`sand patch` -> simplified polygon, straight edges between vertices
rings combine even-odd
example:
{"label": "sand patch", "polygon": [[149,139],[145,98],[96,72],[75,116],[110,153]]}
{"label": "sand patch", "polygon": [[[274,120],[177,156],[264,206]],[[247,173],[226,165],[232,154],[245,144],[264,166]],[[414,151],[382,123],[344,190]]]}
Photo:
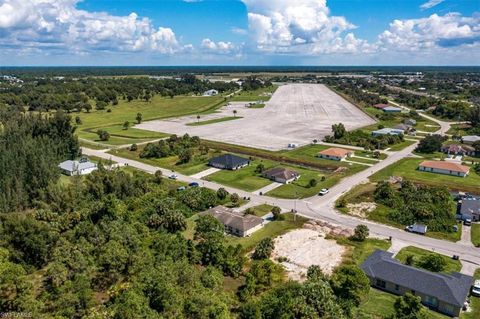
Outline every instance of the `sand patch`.
{"label": "sand patch", "polygon": [[290,279],[300,281],[304,280],[309,266],[314,265],[318,265],[327,274],[331,274],[334,268],[340,264],[344,253],[346,249],[344,246],[337,244],[335,240],[325,239],[326,232],[316,229],[303,228],[291,231],[275,239],[275,248],[271,258],[278,261],[278,258],[286,259],[280,263],[285,267]]}
{"label": "sand patch", "polygon": [[347,209],[348,207],[349,214],[363,218],[366,218],[370,212],[374,211],[378,205],[374,202],[360,202],[362,203],[348,204],[347,205]]}

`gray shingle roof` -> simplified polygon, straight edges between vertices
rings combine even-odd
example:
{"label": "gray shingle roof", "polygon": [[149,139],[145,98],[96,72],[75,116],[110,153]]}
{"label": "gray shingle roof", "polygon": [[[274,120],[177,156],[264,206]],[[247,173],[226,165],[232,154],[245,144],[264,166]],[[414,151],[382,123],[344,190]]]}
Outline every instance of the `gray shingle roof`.
{"label": "gray shingle roof", "polygon": [[277,178],[281,178],[287,180],[298,177],[299,173],[295,171],[291,170],[281,167],[277,167],[268,170],[264,172],[264,176],[268,178],[273,178],[271,177]]}
{"label": "gray shingle roof", "polygon": [[474,279],[470,276],[464,275],[456,272],[448,274],[435,273],[405,265],[392,258],[394,254],[381,250],[374,251],[361,266],[361,267],[368,277],[384,280],[429,296],[435,297],[439,300],[462,308]]}
{"label": "gray shingle roof", "polygon": [[467,199],[463,199],[461,205],[460,212],[462,215],[466,215],[473,216],[474,214],[479,215],[480,215],[480,200]]}
{"label": "gray shingle roof", "polygon": [[82,162],[78,161],[67,160],[59,164],[59,167],[63,170],[71,172],[74,172],[78,170],[82,170],[91,168],[96,167],[96,164],[89,161]]}
{"label": "gray shingle roof", "polygon": [[213,208],[212,208],[205,212],[201,213],[203,215],[210,215],[214,217],[222,223],[223,225],[231,227],[242,231],[246,231],[259,225],[263,223],[263,219],[254,215],[243,215],[242,213],[238,213],[232,210],[222,206],[218,206]]}
{"label": "gray shingle roof", "polygon": [[249,160],[245,158],[231,154],[224,154],[217,157],[213,158],[208,161],[211,166],[214,162],[215,163],[222,165],[228,168],[232,168],[244,165],[249,163]]}

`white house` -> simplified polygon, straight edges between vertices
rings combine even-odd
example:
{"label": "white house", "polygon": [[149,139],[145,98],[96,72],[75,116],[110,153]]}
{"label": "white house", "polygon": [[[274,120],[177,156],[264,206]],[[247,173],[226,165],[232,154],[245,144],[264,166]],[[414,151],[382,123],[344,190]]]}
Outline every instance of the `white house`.
{"label": "white house", "polygon": [[391,135],[402,135],[406,132],[405,131],[401,129],[387,128],[382,128],[384,129],[377,130],[372,132],[372,136]]}
{"label": "white house", "polygon": [[205,91],[203,94],[203,96],[214,96],[218,95],[219,92],[218,91],[214,89],[212,89]]}
{"label": "white house", "polygon": [[75,161],[69,160],[63,162],[58,165],[58,166],[61,170],[63,174],[70,176],[77,175],[85,175],[90,173],[97,169],[97,164],[90,162],[88,159],[84,158],[77,161],[76,159]]}
{"label": "white house", "polygon": [[442,161],[424,161],[418,165],[418,169],[421,171],[429,172],[448,175],[454,176],[465,177],[468,175],[470,168],[467,166],[452,162]]}
{"label": "white house", "polygon": [[478,141],[480,141],[480,136],[475,135],[472,135],[468,136],[463,136],[462,138],[462,142],[466,144],[472,144]]}
{"label": "white house", "polygon": [[298,172],[284,168],[280,167],[276,167],[268,170],[263,173],[263,176],[269,179],[279,183],[287,184],[298,179],[301,176]]}

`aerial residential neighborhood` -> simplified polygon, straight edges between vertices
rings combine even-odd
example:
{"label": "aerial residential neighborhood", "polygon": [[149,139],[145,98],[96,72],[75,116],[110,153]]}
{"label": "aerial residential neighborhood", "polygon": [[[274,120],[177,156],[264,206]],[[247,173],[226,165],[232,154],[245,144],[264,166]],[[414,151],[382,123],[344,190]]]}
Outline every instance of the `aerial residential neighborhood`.
{"label": "aerial residential neighborhood", "polygon": [[0,318],[144,319],[171,318],[198,319],[480,319],[480,8],[477,1],[429,0],[354,1],[281,0],[198,1],[0,0]]}

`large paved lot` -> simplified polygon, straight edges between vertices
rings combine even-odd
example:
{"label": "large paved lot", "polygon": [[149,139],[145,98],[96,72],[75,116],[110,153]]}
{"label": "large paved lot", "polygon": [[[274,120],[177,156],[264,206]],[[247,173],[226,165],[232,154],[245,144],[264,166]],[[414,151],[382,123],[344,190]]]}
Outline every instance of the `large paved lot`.
{"label": "large paved lot", "polygon": [[323,85],[319,84],[288,84],[278,88],[264,108],[257,109],[244,107],[244,103],[234,102],[230,105],[222,108],[219,112],[202,116],[201,121],[224,117],[233,115],[233,110],[237,110],[237,116],[243,118],[234,120],[198,126],[188,126],[184,124],[196,122],[196,116],[192,116],[166,120],[158,120],[146,122],[134,127],[137,128],[180,135],[186,133],[206,139],[272,150],[286,149],[289,143],[295,143],[301,146],[310,143],[314,139],[320,140],[326,135],[331,134],[331,125],[341,122],[350,130],[375,123],[370,117]]}

